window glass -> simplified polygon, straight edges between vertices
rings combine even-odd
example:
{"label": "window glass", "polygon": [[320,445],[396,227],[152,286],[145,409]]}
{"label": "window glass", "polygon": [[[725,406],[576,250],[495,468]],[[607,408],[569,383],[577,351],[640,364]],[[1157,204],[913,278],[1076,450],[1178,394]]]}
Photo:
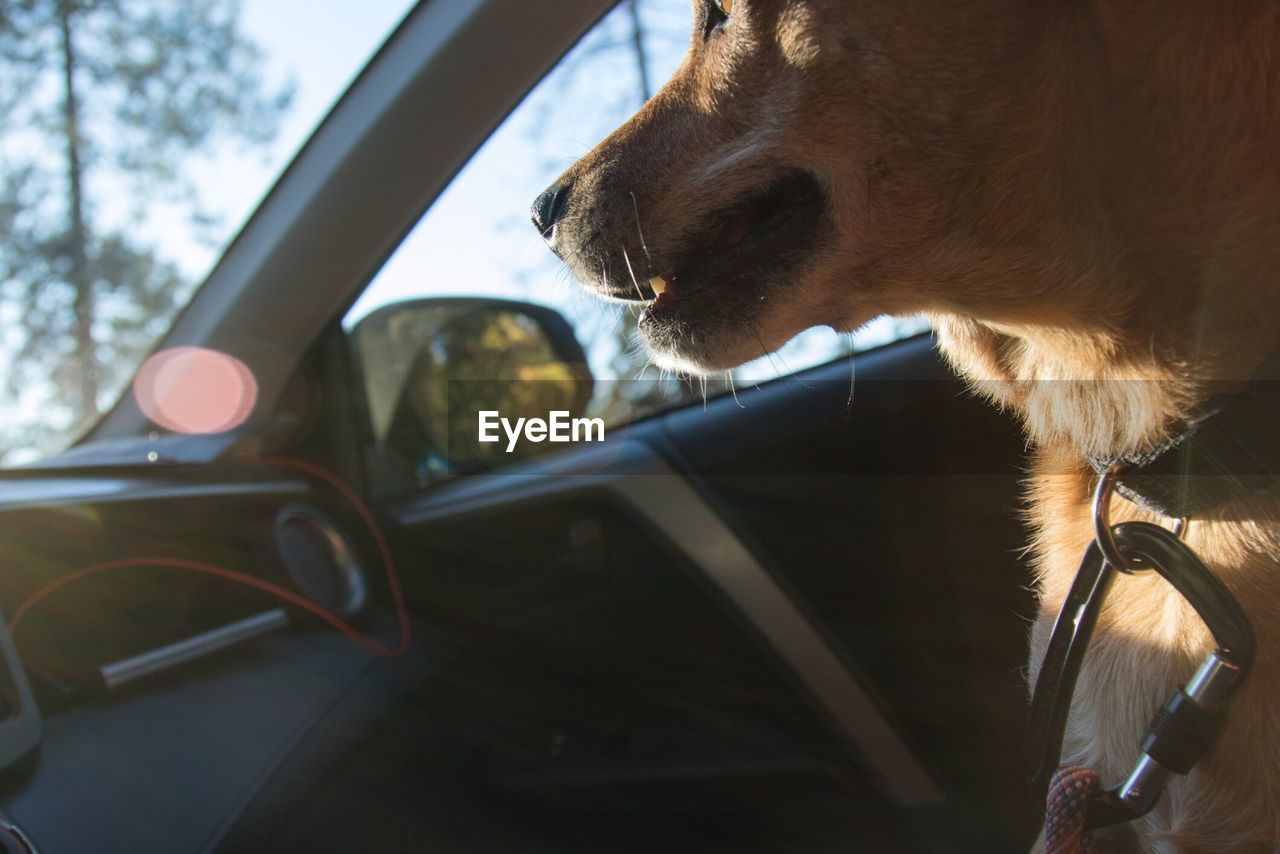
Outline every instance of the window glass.
{"label": "window glass", "polygon": [[692,382],[661,374],[646,358],[634,338],[636,317],[625,308],[603,303],[578,288],[529,224],[527,212],[533,199],[570,164],[630,116],[676,68],[688,46],[690,26],[689,0],[624,0],[573,48],[491,137],[425,215],[352,308],[344,322],[349,329],[378,308],[413,297],[481,296],[530,301],[556,309],[572,324],[597,380],[589,411],[613,425],[738,385],[765,381],[924,330],[923,321],[880,319],[852,336],[818,328],[802,334],[777,353],[735,369],[731,375]]}
{"label": "window glass", "polygon": [[412,6],[414,0],[200,0],[115,0],[108,2],[6,2],[0,8],[0,264],[0,466],[20,465],[65,449],[109,408],[233,235],[334,102]]}

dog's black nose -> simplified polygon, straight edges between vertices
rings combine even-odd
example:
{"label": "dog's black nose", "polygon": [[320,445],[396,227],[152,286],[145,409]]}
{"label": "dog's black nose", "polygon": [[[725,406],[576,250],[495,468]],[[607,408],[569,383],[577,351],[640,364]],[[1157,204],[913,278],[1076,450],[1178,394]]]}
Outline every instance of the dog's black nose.
{"label": "dog's black nose", "polygon": [[549,243],[553,240],[555,227],[565,210],[571,187],[570,183],[561,183],[557,182],[549,187],[535,199],[531,211],[532,222],[539,232]]}

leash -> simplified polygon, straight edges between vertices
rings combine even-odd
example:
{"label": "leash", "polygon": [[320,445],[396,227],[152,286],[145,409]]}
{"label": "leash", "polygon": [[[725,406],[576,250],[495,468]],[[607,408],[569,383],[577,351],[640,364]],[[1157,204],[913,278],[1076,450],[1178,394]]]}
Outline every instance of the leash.
{"label": "leash", "polygon": [[[1084,854],[1089,851],[1089,831],[1136,819],[1153,809],[1172,774],[1185,775],[1211,748],[1225,721],[1226,702],[1248,673],[1255,655],[1252,627],[1232,594],[1181,539],[1188,523],[1184,517],[1173,531],[1141,521],[1110,525],[1110,503],[1119,477],[1119,466],[1112,466],[1100,477],[1094,498],[1095,541],[1090,545],[1057,618],[1033,694],[1029,737],[1034,751],[1032,784],[1046,806],[1046,851],[1050,854]],[[1206,624],[1217,646],[1195,673],[1154,716],[1141,743],[1142,756],[1124,782],[1105,789],[1095,772],[1075,767],[1058,768],[1070,703],[1088,644],[1109,589],[1118,575],[1155,571],[1181,594]]]}
{"label": "leash", "polygon": [[1056,772],[1050,783],[1046,807],[1046,816],[1044,830],[1045,854],[1089,854],[1092,848],[1089,834],[1086,829],[1086,822],[1089,805],[1101,787],[1101,780],[1095,771],[1077,766],[1065,766]]}

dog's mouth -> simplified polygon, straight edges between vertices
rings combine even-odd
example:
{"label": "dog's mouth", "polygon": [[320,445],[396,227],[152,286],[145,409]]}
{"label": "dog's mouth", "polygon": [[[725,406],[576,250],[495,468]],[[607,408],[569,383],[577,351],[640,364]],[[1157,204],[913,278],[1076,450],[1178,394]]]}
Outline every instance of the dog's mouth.
{"label": "dog's mouth", "polygon": [[748,197],[705,218],[684,241],[685,248],[666,261],[647,281],[639,281],[626,299],[647,304],[641,318],[641,327],[671,320],[692,320],[691,315],[713,303],[729,308],[726,301],[736,304],[742,299],[759,296],[757,292],[803,261],[814,248],[826,213],[826,198],[817,180],[806,171],[792,171]]}

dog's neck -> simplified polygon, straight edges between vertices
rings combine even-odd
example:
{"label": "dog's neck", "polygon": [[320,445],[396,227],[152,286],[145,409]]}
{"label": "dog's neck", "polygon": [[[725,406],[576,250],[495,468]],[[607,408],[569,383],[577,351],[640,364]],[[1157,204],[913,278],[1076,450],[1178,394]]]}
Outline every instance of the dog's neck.
{"label": "dog's neck", "polygon": [[1176,426],[1195,399],[1196,382],[1154,359],[1145,359],[1126,354],[1117,340],[1059,329],[995,325],[961,317],[940,315],[933,318],[943,352],[977,392],[1019,415],[1033,444],[1063,450],[1079,460],[1124,456],[1160,444]]}
{"label": "dog's neck", "polygon": [[[1001,270],[975,265],[972,276],[1021,275],[1038,303],[1039,317],[1019,317],[1006,305],[951,306],[933,315],[943,349],[955,366],[980,392],[1020,414],[1034,444],[1068,451],[1078,459],[1123,457],[1153,447],[1177,430],[1193,406],[1228,385],[1248,380],[1265,357],[1280,348],[1280,164],[1273,147],[1280,134],[1280,12],[1208,3],[1180,5],[1177,14],[1198,17],[1193,27],[1165,16],[1125,18],[1105,4],[1078,18],[1047,52],[1057,52],[1051,67],[1072,67],[1072,73],[1046,77],[1025,92],[1026,127],[1040,129],[1040,160],[1017,159],[995,166],[990,186],[1050,186],[1021,218],[1032,225],[1009,240],[1026,251]],[[1219,35],[1244,48],[1224,54],[1185,41]]]}

